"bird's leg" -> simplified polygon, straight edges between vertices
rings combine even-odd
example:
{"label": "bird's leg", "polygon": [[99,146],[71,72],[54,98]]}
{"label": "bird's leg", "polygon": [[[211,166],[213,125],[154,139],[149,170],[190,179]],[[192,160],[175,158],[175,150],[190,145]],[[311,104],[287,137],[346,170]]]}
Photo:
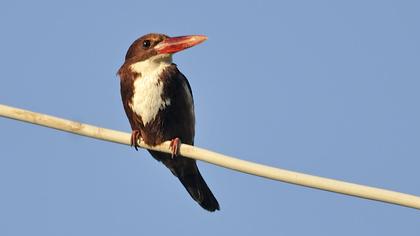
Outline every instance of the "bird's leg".
{"label": "bird's leg", "polygon": [[134,147],[136,150],[137,152],[138,150],[138,146],[139,148],[138,141],[141,137],[141,133],[140,130],[132,130],[131,137],[131,142],[130,146]]}
{"label": "bird's leg", "polygon": [[179,151],[179,147],[181,143],[180,139],[177,137],[173,139],[170,142],[170,147],[171,151],[172,151],[171,156],[172,160],[175,156],[177,156]]}

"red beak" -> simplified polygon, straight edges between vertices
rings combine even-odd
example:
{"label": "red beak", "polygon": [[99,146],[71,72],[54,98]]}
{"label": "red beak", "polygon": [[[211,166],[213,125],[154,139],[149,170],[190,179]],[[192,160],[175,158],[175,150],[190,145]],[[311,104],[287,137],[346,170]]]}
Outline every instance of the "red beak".
{"label": "red beak", "polygon": [[166,54],[175,53],[180,51],[194,46],[206,40],[207,40],[207,36],[201,35],[191,35],[187,36],[171,37],[166,39],[161,42],[154,47],[156,51],[160,54]]}

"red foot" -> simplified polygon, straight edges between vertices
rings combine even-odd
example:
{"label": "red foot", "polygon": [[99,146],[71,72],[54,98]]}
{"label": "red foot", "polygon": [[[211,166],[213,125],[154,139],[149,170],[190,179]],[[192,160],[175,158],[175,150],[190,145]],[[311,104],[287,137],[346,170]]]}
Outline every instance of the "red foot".
{"label": "red foot", "polygon": [[179,138],[175,138],[170,141],[170,148],[172,152],[171,155],[172,160],[175,156],[177,156],[179,151],[179,147],[181,143],[180,139]]}
{"label": "red foot", "polygon": [[135,148],[137,152],[139,145],[138,146],[138,141],[141,137],[141,134],[139,130],[133,130],[131,134],[131,146]]}

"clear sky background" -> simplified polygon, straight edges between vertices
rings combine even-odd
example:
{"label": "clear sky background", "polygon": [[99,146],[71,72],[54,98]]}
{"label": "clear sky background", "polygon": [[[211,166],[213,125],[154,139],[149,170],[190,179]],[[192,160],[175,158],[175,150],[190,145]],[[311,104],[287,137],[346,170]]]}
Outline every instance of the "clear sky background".
{"label": "clear sky background", "polygon": [[[171,35],[204,34],[210,38],[205,43],[174,56],[174,61],[190,81],[195,97],[197,121],[196,145],[244,159],[292,170],[420,195],[420,43],[420,5],[418,1],[279,1],[204,1],[74,1],[65,2],[53,1],[0,1],[0,103],[123,131],[131,131],[120,100],[117,71],[129,46],[137,37],[150,32],[159,32]],[[0,236],[25,235],[248,235],[420,235],[420,211],[402,207],[272,181],[232,171],[204,163],[199,163],[200,170],[221,204],[221,211],[212,214],[201,209],[165,167],[151,158],[144,149],[137,152],[126,146],[109,143],[1,118],[0,127]]]}

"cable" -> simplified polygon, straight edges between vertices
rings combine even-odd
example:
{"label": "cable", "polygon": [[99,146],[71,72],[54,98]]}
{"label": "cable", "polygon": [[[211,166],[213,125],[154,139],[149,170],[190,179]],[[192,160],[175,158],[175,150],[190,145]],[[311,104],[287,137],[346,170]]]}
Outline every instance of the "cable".
{"label": "cable", "polygon": [[[327,178],[310,175],[268,166],[238,159],[224,155],[201,148],[185,144],[181,144],[179,154],[185,157],[203,161],[237,171],[284,182],[337,193],[389,203],[417,209],[420,209],[420,197],[388,190],[361,185]],[[130,145],[131,134],[113,130],[94,126],[39,113],[3,105],[0,104],[0,116],[43,126],[80,135],[126,145]],[[153,147],[147,145],[140,141],[139,142],[140,147],[163,152],[170,153],[169,141]]]}

